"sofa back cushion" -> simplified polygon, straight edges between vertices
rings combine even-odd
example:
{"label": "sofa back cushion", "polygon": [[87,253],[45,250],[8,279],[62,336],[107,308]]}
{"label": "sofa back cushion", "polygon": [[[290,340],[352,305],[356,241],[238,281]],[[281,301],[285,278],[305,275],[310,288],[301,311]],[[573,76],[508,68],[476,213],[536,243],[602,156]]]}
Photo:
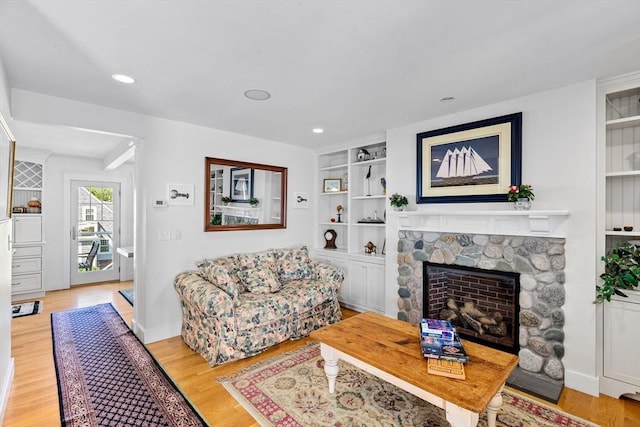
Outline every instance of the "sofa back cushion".
{"label": "sofa back cushion", "polygon": [[288,249],[278,249],[274,250],[277,272],[280,281],[285,282],[301,279],[307,279],[312,277],[312,271],[310,266],[311,260],[309,256],[307,248],[304,245],[302,248]]}
{"label": "sofa back cushion", "polygon": [[244,253],[238,254],[238,261],[239,269],[267,268],[275,273],[277,270],[276,266],[276,262],[273,250],[265,250],[265,251],[254,253]]}
{"label": "sofa back cushion", "polygon": [[206,260],[198,264],[200,266],[199,275],[226,293],[232,298],[234,305],[238,305],[239,301],[238,297],[240,293],[244,291],[242,282],[240,281],[235,273],[230,271],[221,263],[216,263],[215,260]]}
{"label": "sofa back cushion", "polygon": [[259,267],[257,268],[251,268],[238,271],[237,275],[242,282],[246,290],[252,293],[270,293],[279,291],[282,286],[276,275],[271,269],[263,267]]}

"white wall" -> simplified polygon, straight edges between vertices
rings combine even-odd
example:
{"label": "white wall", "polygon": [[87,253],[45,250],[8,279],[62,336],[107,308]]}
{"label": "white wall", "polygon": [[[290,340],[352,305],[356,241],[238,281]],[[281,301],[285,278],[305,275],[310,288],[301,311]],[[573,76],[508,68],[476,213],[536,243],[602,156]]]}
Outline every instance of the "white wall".
{"label": "white wall", "polygon": [[[598,396],[597,366],[596,309],[594,303],[597,258],[596,253],[596,202],[595,198],[596,178],[596,84],[594,80],[581,83],[468,111],[387,130],[387,160],[388,194],[399,192],[410,197],[410,210],[450,209],[457,210],[513,209],[508,203],[478,204],[450,204],[416,205],[416,134],[422,132],[517,112],[523,112],[522,161],[522,181],[534,186],[536,197],[532,209],[570,210],[566,248],[566,301],[563,308],[566,316],[565,333],[565,386]],[[388,315],[396,316],[397,282],[396,246],[398,242],[397,225],[392,218],[387,227],[386,288]]]}
{"label": "white wall", "polygon": [[[133,233],[133,182],[134,168],[132,163],[125,164],[112,171],[103,171],[103,160],[67,156],[52,154],[45,163],[44,179],[45,187],[42,201],[43,205],[45,238],[46,244],[44,248],[44,273],[45,287],[46,291],[69,288],[70,278],[70,220],[69,179],[74,179],[121,182],[121,246],[132,246],[134,238]],[[114,256],[120,257],[121,265],[121,280],[131,280],[133,276],[133,263],[114,252]]]}
{"label": "white wall", "polygon": [[[11,356],[11,297],[10,279],[8,283],[2,282],[2,288],[0,288],[0,425],[4,415],[13,375],[13,359]],[[8,142],[4,134],[0,130],[0,166],[0,218],[6,218],[6,202],[8,183],[7,167],[8,157]],[[0,59],[0,113],[9,122],[9,99],[5,73]],[[6,269],[10,270],[10,262]],[[3,263],[9,260],[2,260]],[[2,244],[6,244],[3,240]]]}
{"label": "white wall", "polygon": [[[256,251],[267,248],[306,244],[311,245],[313,204],[307,209],[292,209],[291,195],[296,192],[312,193],[314,156],[312,151],[276,142],[128,112],[14,89],[12,93],[12,112],[17,119],[105,131],[135,136],[141,141],[137,146],[134,177],[135,187],[135,257],[135,331],[145,343],[179,335],[181,324],[181,307],[172,283],[177,273],[194,267],[196,261],[205,257],[214,257],[242,251]],[[206,156],[288,167],[288,213],[286,229],[270,230],[204,233],[204,160]],[[195,205],[152,209],[151,200],[166,197],[166,185],[170,184],[195,184]],[[173,238],[177,230],[182,234],[182,239],[158,240],[159,230],[169,230]],[[62,170],[66,167],[62,165],[57,169]]]}
{"label": "white wall", "polygon": [[[136,157],[136,179],[139,183],[137,204],[140,232],[136,237],[136,302],[140,296],[146,301],[142,310],[136,310],[137,327],[145,343],[180,334],[181,312],[178,299],[173,287],[173,280],[176,274],[187,269],[193,269],[196,261],[206,257],[214,257],[237,252],[257,251],[268,248],[306,244],[311,246],[312,230],[311,226],[313,206],[308,209],[293,209],[292,195],[296,192],[312,193],[314,155],[310,150],[252,137],[181,123],[158,119],[145,129],[144,140]],[[204,159],[208,156],[288,167],[287,229],[272,230],[216,232],[204,233],[204,184],[205,174]],[[154,198],[166,198],[167,183],[180,184],[195,184],[195,206],[171,206],[167,208],[152,208],[151,203]],[[182,233],[182,240],[159,241],[158,234],[161,230],[170,230],[173,238],[177,229]]]}

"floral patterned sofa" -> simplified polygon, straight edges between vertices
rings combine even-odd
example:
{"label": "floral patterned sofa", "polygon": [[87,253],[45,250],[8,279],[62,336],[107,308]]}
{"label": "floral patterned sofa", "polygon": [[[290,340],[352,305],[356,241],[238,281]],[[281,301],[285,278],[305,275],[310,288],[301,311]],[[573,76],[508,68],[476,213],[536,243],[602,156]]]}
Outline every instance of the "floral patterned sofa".
{"label": "floral patterned sofa", "polygon": [[338,291],[344,279],[344,272],[336,268],[310,259],[306,247],[292,249],[274,249],[255,253],[239,254],[198,262],[198,270],[182,272],[175,279],[174,286],[180,297],[183,313],[182,336],[186,344],[206,359],[211,366],[251,356],[285,340],[299,338],[320,327],[339,321],[342,317],[338,299]]}

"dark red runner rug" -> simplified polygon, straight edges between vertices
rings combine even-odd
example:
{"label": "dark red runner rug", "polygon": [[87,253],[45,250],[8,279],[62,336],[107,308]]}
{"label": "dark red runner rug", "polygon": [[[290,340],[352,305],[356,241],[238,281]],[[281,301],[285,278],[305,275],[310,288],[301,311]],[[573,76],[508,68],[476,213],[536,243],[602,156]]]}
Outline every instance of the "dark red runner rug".
{"label": "dark red runner rug", "polygon": [[141,343],[110,304],[101,304],[92,307],[52,313],[53,350],[57,377],[62,426],[207,426],[205,422],[184,397],[148,351]]}

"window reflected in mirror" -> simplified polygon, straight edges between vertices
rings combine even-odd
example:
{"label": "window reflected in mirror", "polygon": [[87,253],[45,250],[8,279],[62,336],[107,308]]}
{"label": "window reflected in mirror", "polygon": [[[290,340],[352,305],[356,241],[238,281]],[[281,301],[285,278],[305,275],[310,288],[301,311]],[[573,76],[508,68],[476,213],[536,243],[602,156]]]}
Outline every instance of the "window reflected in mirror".
{"label": "window reflected in mirror", "polygon": [[286,204],[287,168],[275,166],[206,157],[205,162],[205,231],[221,231],[286,228]]}

